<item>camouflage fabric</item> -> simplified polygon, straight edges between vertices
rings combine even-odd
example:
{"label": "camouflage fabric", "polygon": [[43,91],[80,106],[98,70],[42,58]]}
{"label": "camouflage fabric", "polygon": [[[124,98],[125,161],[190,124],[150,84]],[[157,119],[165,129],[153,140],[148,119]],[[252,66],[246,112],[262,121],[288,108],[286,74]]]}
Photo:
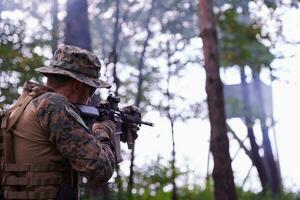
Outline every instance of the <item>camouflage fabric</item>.
{"label": "camouflage fabric", "polygon": [[114,142],[114,137],[116,126],[113,121],[107,120],[103,122],[100,122],[102,123],[97,122],[92,125],[92,130],[95,136],[98,140],[103,141],[112,140],[112,144],[114,149],[115,140]]}
{"label": "camouflage fabric", "polygon": [[[42,128],[48,136],[51,143],[56,146],[62,156],[70,161],[72,168],[88,177],[92,177],[98,181],[108,181],[111,176],[112,176],[114,168],[114,154],[110,144],[108,142],[106,137],[106,141],[102,141],[95,137],[93,133],[85,126],[83,121],[78,120],[80,117],[75,106],[68,102],[66,98],[58,94],[52,92],[48,92],[41,95],[32,101],[34,105],[36,115]],[[72,115],[68,110],[68,109],[73,111]],[[109,129],[104,129],[103,133]]]}
{"label": "camouflage fabric", "polygon": [[84,49],[77,47],[69,45],[63,45],[55,51],[55,53],[49,66],[40,67],[35,70],[39,72],[46,76],[49,74],[57,74],[69,76],[75,79],[92,87],[97,88],[110,88],[109,84],[101,80],[99,80],[100,76],[100,72],[101,66],[99,59],[92,53]]}

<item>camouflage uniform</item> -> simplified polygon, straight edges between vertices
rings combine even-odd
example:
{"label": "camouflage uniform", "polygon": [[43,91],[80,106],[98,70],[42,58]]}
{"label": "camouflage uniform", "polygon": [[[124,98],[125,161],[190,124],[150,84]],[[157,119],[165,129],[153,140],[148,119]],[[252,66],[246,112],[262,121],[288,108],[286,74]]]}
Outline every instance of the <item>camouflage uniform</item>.
{"label": "camouflage uniform", "polygon": [[[72,185],[74,189],[78,184],[79,177],[78,173],[86,176],[92,181],[100,181],[105,182],[109,180],[112,175],[115,163],[113,138],[114,132],[114,125],[110,120],[99,124],[93,128],[93,132],[88,128],[79,115],[78,109],[63,96],[55,93],[48,87],[29,82],[24,85],[24,92],[18,100],[15,106],[10,109],[7,115],[7,126],[4,126],[5,130],[4,138],[6,150],[5,158],[2,167],[1,177],[6,193],[4,191],[4,198],[11,199],[53,199],[53,196],[47,194],[64,193],[60,188],[63,184]],[[60,74],[72,77],[92,87],[103,88],[109,88],[109,84],[99,80],[100,63],[97,57],[93,54],[77,47],[69,46],[65,45],[57,50],[49,67],[41,67],[36,70],[47,76],[47,74]],[[24,170],[25,164],[29,166],[25,174],[20,177],[20,170]],[[66,199],[74,198],[78,193],[71,197],[61,196]],[[25,184],[21,183],[24,179],[28,180],[29,184]],[[54,167],[49,170],[49,166],[64,166],[60,168]],[[13,135],[13,140],[9,138],[10,134]],[[54,177],[61,181],[53,180]],[[9,149],[13,150],[13,154]]]}
{"label": "camouflage uniform", "polygon": [[[104,138],[97,139],[94,137],[99,135],[95,135],[85,124],[80,117],[77,109],[73,104],[69,103],[65,97],[52,92],[46,92],[32,101],[36,116],[41,126],[47,133],[50,143],[54,144],[62,156],[67,159],[76,171],[88,174],[92,174],[97,177],[102,181],[108,181],[113,172],[114,164],[114,156],[111,147],[110,138],[104,133]],[[103,131],[111,132],[112,130],[104,130]]]}

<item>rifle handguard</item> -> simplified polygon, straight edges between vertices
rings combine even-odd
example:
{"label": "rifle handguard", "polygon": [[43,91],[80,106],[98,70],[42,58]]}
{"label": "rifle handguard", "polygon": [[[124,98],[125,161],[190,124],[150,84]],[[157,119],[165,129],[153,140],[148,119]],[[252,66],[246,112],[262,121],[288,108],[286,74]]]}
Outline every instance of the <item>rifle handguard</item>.
{"label": "rifle handguard", "polygon": [[[85,105],[76,105],[80,111],[81,116],[85,119],[92,119],[100,122],[108,119],[112,121],[116,124],[115,143],[115,152],[117,164],[123,160],[122,158],[120,144],[121,141],[122,127],[123,124],[135,124],[135,126],[145,125],[150,126],[154,126],[154,124],[150,122],[142,121],[140,116],[135,116],[125,112],[121,111],[118,106],[119,101],[120,101],[118,97],[114,97],[110,94],[107,98],[107,103],[100,105],[96,107]],[[127,137],[126,141],[129,149],[134,149],[135,139],[132,131],[130,128],[126,130]]]}

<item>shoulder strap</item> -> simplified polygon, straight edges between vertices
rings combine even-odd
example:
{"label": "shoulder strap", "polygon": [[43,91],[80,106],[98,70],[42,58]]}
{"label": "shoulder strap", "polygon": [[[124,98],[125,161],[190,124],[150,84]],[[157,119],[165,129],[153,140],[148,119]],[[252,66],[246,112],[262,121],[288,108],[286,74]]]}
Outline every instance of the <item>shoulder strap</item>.
{"label": "shoulder strap", "polygon": [[4,152],[3,136],[4,128],[6,128],[7,121],[5,117],[5,112],[4,110],[0,110],[0,162],[2,162],[4,158],[3,159],[4,154],[3,150]]}
{"label": "shoulder strap", "polygon": [[3,198],[6,199],[41,199],[55,199],[57,194],[57,192],[55,191],[48,191],[50,190],[42,191],[7,191],[7,190],[3,192]]}
{"label": "shoulder strap", "polygon": [[27,106],[36,95],[34,92],[32,92],[25,96],[25,98],[17,102],[17,103],[7,114],[4,118],[5,122],[6,121],[9,116],[6,116],[12,114],[11,113],[12,111],[14,115],[10,120],[10,121],[4,123],[7,123],[3,125],[6,126],[4,129],[5,130],[3,134],[4,152],[4,159],[5,163],[14,163],[14,155],[13,136],[10,130],[15,124],[18,120],[23,112]]}

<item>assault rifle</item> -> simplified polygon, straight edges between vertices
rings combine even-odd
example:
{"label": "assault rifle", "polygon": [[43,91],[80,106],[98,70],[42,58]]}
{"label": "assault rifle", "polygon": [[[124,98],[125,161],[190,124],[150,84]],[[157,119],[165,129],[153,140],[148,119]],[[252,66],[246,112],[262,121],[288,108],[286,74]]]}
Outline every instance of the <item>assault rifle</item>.
{"label": "assault rifle", "polygon": [[[121,134],[124,134],[123,131],[126,131],[126,142],[129,150],[134,148],[134,141],[135,139],[133,135],[131,127],[138,127],[142,125],[153,126],[155,125],[150,122],[142,121],[139,113],[133,112],[129,112],[129,113],[121,111],[118,106],[120,99],[119,97],[115,97],[110,94],[107,98],[107,103],[102,103],[96,107],[92,106],[84,105],[77,105],[84,120],[101,121],[110,119],[109,120],[113,121],[116,125],[115,142],[116,155],[116,159],[118,163],[122,161],[121,150],[120,148]],[[124,129],[125,126],[130,127],[125,130]]]}

